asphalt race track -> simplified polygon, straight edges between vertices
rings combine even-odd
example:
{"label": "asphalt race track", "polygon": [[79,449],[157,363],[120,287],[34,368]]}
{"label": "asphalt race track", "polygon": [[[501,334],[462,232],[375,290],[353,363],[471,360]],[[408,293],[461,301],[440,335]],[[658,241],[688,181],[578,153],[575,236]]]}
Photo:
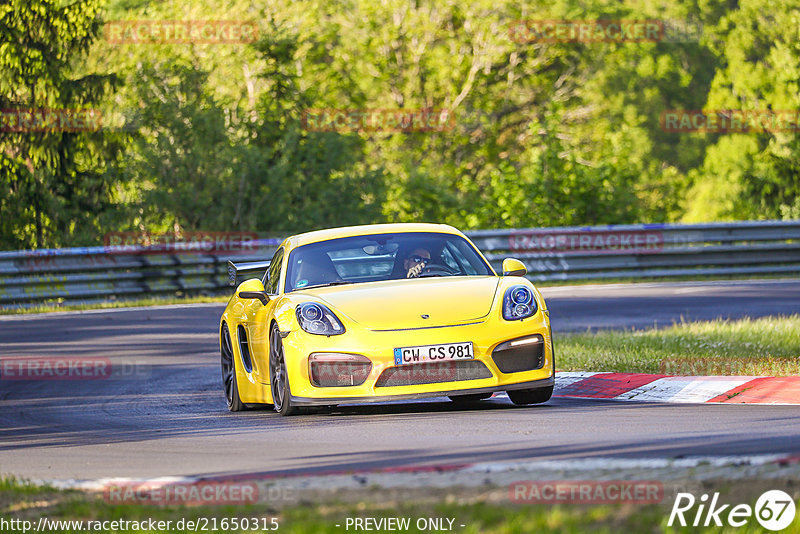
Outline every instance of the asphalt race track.
{"label": "asphalt race track", "polygon": [[[457,464],[476,462],[599,457],[667,457],[800,453],[800,410],[793,406],[643,404],[557,398],[542,406],[516,408],[506,399],[493,399],[471,409],[458,409],[443,399],[397,404],[340,407],[336,411],[284,419],[270,410],[228,414],[222,397],[216,329],[222,304],[114,310],[0,318],[0,357],[106,357],[123,369],[133,369],[133,376],[104,380],[34,381],[0,380],[0,473],[51,479],[264,473],[313,473],[394,466]],[[555,331],[666,325],[681,320],[800,313],[800,281],[679,283],[558,287],[545,290]]]}
{"label": "asphalt race track", "polygon": [[733,281],[595,285],[546,288],[542,290],[551,312],[552,325],[555,331],[573,331],[577,330],[663,326],[668,326],[683,319],[687,321],[708,320],[721,317],[728,318],[759,317],[773,315],[788,315],[800,312],[800,280]]}

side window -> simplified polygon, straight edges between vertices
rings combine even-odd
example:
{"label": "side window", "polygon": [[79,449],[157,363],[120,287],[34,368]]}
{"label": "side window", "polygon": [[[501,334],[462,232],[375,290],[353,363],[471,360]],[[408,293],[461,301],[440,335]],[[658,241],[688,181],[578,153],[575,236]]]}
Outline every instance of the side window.
{"label": "side window", "polygon": [[270,263],[270,265],[266,274],[265,287],[267,294],[273,295],[278,293],[278,285],[280,277],[282,260],[284,253],[283,248],[279,248],[274,255]]}

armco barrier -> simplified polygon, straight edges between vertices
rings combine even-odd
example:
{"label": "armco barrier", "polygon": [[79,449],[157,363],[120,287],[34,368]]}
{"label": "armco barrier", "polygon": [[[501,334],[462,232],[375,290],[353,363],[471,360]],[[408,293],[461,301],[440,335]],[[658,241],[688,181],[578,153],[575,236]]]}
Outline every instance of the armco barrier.
{"label": "armco barrier", "polygon": [[696,224],[692,225],[656,224],[475,231],[468,234],[498,271],[504,257],[515,257],[526,263],[529,278],[538,281],[690,276],[709,276],[739,274],[785,274],[789,276],[800,273],[800,221],[759,221],[747,222]]}
{"label": "armco barrier", "polygon": [[123,247],[107,246],[21,251],[0,251],[0,307],[18,307],[41,301],[56,299],[67,301],[93,302],[115,298],[146,297],[166,294],[216,292],[228,287],[227,261],[250,261],[272,256],[281,239],[258,239],[247,243],[246,249],[227,252],[216,250],[211,253],[191,252],[173,247],[169,250],[147,247]]}
{"label": "armco barrier", "polygon": [[[529,279],[540,281],[746,274],[785,274],[790,276],[800,274],[800,221],[761,221],[686,225],[655,224],[490,230],[467,232],[498,272],[503,258],[515,257],[526,263]],[[234,250],[187,251],[174,244],[163,249],[107,246],[41,250],[0,252],[0,307],[26,306],[45,300],[90,301],[161,294],[219,292],[228,288],[227,260],[250,261],[270,259],[280,239],[255,239]]]}

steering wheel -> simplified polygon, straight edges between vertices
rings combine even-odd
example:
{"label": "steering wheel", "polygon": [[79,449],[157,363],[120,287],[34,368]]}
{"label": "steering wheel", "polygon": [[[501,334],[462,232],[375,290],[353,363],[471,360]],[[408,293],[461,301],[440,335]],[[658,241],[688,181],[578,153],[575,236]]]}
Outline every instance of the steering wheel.
{"label": "steering wheel", "polygon": [[457,270],[447,265],[438,263],[427,263],[418,277],[425,277],[425,275],[434,275],[437,273],[441,273],[449,275],[454,275],[458,273]]}

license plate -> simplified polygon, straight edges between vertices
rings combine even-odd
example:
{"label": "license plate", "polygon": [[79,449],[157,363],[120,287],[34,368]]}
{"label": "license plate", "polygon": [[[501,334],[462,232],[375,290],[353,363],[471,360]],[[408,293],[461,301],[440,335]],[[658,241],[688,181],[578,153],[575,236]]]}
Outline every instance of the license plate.
{"label": "license plate", "polygon": [[456,343],[396,348],[394,350],[395,365],[402,365],[433,362],[464,360],[474,359],[473,342],[462,342]]}

